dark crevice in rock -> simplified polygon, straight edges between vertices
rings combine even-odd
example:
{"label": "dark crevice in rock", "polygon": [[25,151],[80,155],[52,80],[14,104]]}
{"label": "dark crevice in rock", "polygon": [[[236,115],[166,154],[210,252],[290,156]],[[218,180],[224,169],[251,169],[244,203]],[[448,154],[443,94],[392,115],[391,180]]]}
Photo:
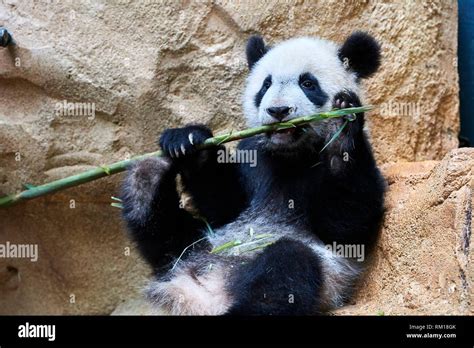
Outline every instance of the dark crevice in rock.
{"label": "dark crevice in rock", "polygon": [[472,190],[471,188],[470,192],[465,211],[465,222],[461,238],[461,247],[465,255],[468,256],[469,254],[470,243],[472,226],[472,203],[473,195]]}

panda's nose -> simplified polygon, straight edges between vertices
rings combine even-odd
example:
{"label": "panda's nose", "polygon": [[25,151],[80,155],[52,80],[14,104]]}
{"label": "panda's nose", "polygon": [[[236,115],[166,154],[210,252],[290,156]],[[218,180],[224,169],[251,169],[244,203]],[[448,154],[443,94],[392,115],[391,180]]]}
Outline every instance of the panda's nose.
{"label": "panda's nose", "polygon": [[293,110],[293,108],[286,106],[282,106],[278,107],[271,107],[266,110],[268,114],[279,121],[281,121],[290,114]]}

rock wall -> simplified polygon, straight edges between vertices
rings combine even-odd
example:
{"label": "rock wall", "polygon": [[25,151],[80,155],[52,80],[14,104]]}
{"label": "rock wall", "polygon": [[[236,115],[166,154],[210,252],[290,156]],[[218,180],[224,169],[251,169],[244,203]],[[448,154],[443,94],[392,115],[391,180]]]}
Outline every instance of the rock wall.
{"label": "rock wall", "polygon": [[474,227],[472,223],[472,209],[474,201],[474,148],[453,150],[441,162],[431,161],[412,163],[401,163],[383,166],[383,171],[388,183],[387,209],[379,242],[367,275],[360,285],[360,289],[353,305],[340,309],[340,314],[367,314],[426,315],[430,314],[445,315],[474,315],[474,307],[472,302],[474,280],[472,234]]}
{"label": "rock wall", "polygon": [[[441,160],[448,151],[457,147],[458,119],[458,92],[456,62],[457,13],[456,2],[436,1],[417,2],[339,1],[134,1],[122,0],[110,1],[40,0],[35,2],[7,0],[0,4],[0,24],[11,30],[18,45],[0,51],[0,195],[20,190],[23,184],[39,184],[154,149],[156,136],[165,128],[192,122],[208,123],[216,132],[243,128],[240,101],[246,70],[243,52],[246,39],[253,33],[261,33],[270,43],[298,35],[317,35],[340,42],[355,29],[367,30],[382,42],[383,64],[379,73],[366,83],[366,101],[379,106],[368,118],[370,133],[379,164],[401,161]],[[0,313],[108,313],[143,284],[148,269],[138,261],[133,248],[129,257],[123,253],[130,244],[124,236],[118,210],[110,207],[110,196],[117,193],[121,175],[113,177],[8,209],[0,211],[0,242],[39,243],[41,256],[37,263],[21,260],[0,260]],[[91,112],[72,116],[63,107],[67,102]],[[71,304],[71,294],[75,294],[75,302]]]}

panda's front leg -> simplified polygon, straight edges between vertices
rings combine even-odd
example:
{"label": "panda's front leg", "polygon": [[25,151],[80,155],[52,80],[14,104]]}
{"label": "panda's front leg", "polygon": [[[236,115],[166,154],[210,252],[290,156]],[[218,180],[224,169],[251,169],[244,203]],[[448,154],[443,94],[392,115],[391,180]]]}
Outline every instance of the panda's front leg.
{"label": "panda's front leg", "polygon": [[214,229],[233,220],[245,207],[247,203],[247,197],[241,181],[241,176],[238,163],[221,163],[218,153],[225,151],[225,147],[221,145],[210,148],[198,150],[197,147],[213,135],[211,131],[207,126],[200,124],[192,124],[184,127],[165,130],[158,140],[163,151],[173,162],[181,176],[184,189],[192,198],[193,205]]}
{"label": "panda's front leg", "polygon": [[121,198],[123,202],[123,215],[132,238],[136,243],[142,255],[156,271],[165,270],[172,260],[179,256],[184,248],[200,238],[204,227],[203,222],[195,219],[185,210],[179,207],[179,196],[176,189],[176,170],[170,158],[155,157],[142,160],[135,163],[130,167],[123,185]]}
{"label": "panda's front leg", "polygon": [[[364,113],[346,115],[340,118],[329,120],[325,141],[325,144],[329,144],[322,150],[322,156],[326,161],[331,173],[338,174],[345,172],[351,168],[360,149],[364,150],[366,146],[363,133],[364,119]],[[333,101],[333,109],[341,109],[362,106],[359,97],[353,91],[341,91],[334,96]],[[335,134],[341,132],[334,138]]]}

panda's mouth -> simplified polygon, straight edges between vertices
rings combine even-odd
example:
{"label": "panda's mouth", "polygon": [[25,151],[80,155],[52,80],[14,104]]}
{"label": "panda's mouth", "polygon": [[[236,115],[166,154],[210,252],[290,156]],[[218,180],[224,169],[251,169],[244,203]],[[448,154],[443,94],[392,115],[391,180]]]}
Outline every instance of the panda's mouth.
{"label": "panda's mouth", "polygon": [[306,131],[305,127],[295,127],[293,128],[289,128],[281,130],[271,133],[267,134],[267,136],[271,142],[272,143],[276,145],[283,145],[293,143],[301,138],[301,137]]}

